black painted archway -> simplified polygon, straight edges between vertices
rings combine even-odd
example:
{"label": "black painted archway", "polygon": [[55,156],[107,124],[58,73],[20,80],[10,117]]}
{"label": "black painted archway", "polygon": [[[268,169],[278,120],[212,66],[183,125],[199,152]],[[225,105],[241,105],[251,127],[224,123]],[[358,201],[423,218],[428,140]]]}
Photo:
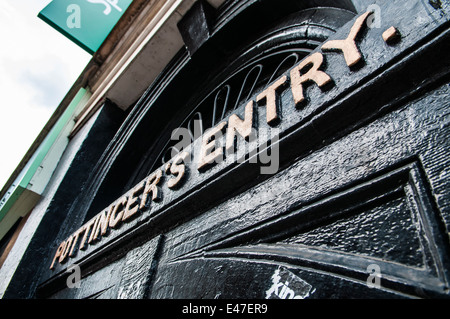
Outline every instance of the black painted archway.
{"label": "black painted archway", "polygon": [[[71,204],[68,216],[76,216],[72,229],[59,232],[51,249],[49,265],[60,242],[154,172],[161,170],[160,196],[142,209],[134,218],[111,230],[109,234],[52,270],[43,267],[37,296],[60,298],[100,297],[105,298],[362,298],[446,297],[448,293],[448,223],[449,219],[448,168],[449,161],[448,98],[448,7],[421,3],[380,1],[378,7],[368,8],[381,16],[379,25],[369,27],[365,10],[356,10],[350,1],[327,2],[229,1],[209,21],[207,36],[181,52],[135,105],[90,173],[85,186]],[[254,101],[253,118],[258,135],[265,128],[276,135],[269,145],[277,156],[276,173],[261,174],[261,161],[252,162],[252,155],[242,161],[226,160],[203,171],[197,170],[196,161],[186,164],[186,177],[176,190],[166,187],[170,176],[163,168],[176,141],[170,139],[173,130],[179,127],[193,128],[194,119],[200,120],[204,130],[229,121],[233,114],[244,120],[249,101]],[[302,87],[307,98],[302,104],[294,102],[292,69],[306,75],[309,66],[294,68],[313,55],[322,58],[318,71],[330,76],[326,86],[311,80]],[[284,76],[287,82],[277,90],[277,120],[268,124],[266,100],[257,101],[262,91]],[[350,64],[341,49],[328,50],[324,43],[349,38],[355,29],[353,41],[361,57],[356,64]],[[65,287],[67,266],[78,264],[83,273],[82,287],[76,290]],[[267,145],[266,140],[246,141],[237,139],[238,148],[246,143],[255,148],[254,157],[259,160]],[[194,135],[197,139],[185,148],[196,154],[203,137]],[[189,15],[209,15],[197,7]]]}

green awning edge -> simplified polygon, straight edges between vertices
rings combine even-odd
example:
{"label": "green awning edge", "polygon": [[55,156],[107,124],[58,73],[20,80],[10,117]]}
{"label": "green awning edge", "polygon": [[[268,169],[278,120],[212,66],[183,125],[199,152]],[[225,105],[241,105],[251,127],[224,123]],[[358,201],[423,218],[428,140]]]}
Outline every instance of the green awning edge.
{"label": "green awning edge", "polygon": [[88,91],[84,88],[81,87],[67,108],[55,124],[36,152],[38,153],[22,178],[14,190],[0,209],[0,222],[6,215],[14,204],[20,197],[26,188],[47,154],[63,129],[73,114],[81,100]]}
{"label": "green awning edge", "polygon": [[44,15],[40,13],[38,13],[38,17],[51,26],[66,37],[68,38],[79,46],[90,54],[92,55],[96,52],[90,48],[74,37],[56,24],[51,20],[49,19]]}

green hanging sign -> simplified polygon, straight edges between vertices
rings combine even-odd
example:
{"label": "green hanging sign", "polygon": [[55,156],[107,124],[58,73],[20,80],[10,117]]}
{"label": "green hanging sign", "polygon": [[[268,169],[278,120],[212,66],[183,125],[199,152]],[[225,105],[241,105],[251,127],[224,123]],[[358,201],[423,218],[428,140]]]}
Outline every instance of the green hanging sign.
{"label": "green hanging sign", "polygon": [[131,4],[132,0],[54,0],[44,8],[38,15],[39,17],[85,50],[91,54],[95,53],[127,8]]}

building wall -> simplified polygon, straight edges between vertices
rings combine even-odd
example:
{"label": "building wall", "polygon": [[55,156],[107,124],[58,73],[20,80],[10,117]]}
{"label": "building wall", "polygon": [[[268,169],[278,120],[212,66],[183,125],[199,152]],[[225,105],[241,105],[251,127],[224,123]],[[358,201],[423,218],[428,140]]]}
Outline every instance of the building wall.
{"label": "building wall", "polygon": [[[441,2],[377,1],[374,5],[362,1],[282,2],[268,1],[227,1],[217,11],[204,2],[197,2],[178,24],[185,45],[126,114],[108,102],[71,141],[43,201],[36,207],[20,236],[25,238],[1,269],[11,280],[4,290],[4,298],[286,298],[378,298],[447,297],[449,261],[448,125],[449,63],[445,57],[448,47],[448,4]],[[170,138],[176,127],[189,128],[201,117],[204,129],[210,128],[185,145],[186,157],[165,157],[178,141]],[[210,152],[218,151],[218,161],[203,165]],[[79,270],[79,289],[70,287]],[[102,234],[101,221],[104,215],[108,225]],[[206,137],[215,131],[215,141]],[[237,156],[226,153],[234,148]]]}
{"label": "building wall", "polygon": [[[5,279],[2,283],[2,292],[15,289],[14,297],[19,298],[32,298],[38,282],[33,279],[39,271],[47,266],[42,262],[45,257],[45,245],[51,241],[52,231],[54,236],[59,232],[62,226],[60,221],[66,218],[67,211],[61,208],[70,205],[70,201],[83,186],[85,176],[94,165],[102,151],[117,128],[117,124],[111,125],[104,109],[99,109],[97,113],[70,142],[66,148],[50,181],[45,190],[39,203],[35,206],[0,271],[0,276]],[[98,142],[97,138],[103,139],[103,144]],[[12,277],[16,279],[11,282]]]}

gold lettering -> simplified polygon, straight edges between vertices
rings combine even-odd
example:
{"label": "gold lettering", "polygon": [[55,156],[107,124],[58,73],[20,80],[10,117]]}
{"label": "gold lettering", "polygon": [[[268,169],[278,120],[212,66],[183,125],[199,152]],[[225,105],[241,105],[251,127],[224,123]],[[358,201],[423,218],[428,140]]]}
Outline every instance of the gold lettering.
{"label": "gold lettering", "polygon": [[[186,167],[185,162],[189,152],[183,152],[175,156],[173,160],[154,172],[115,202],[92,219],[59,245],[53,258],[50,269],[54,269],[56,262],[63,263],[67,257],[73,256],[80,235],[84,232],[80,245],[80,249],[84,249],[88,244],[107,234],[109,228],[118,228],[121,222],[126,221],[139,212],[150,205],[150,201],[160,200],[162,196],[160,187],[158,185],[161,181],[164,168],[166,175],[173,175],[167,182],[168,189],[175,189],[186,174]],[[249,101],[245,107],[243,120],[236,114],[232,114],[227,122],[222,122],[205,132],[201,140],[200,157],[197,169],[200,171],[222,157],[224,153],[223,139],[219,141],[220,135],[228,125],[225,142],[225,150],[229,153],[234,150],[235,142],[238,134],[248,141],[253,133],[254,117],[254,101]],[[296,106],[305,101],[304,87],[307,83],[312,82],[322,89],[332,81],[331,77],[320,69],[324,61],[323,53],[315,52],[301,61],[290,70],[290,84],[293,97]],[[351,67],[361,61],[362,56],[356,44],[356,38],[361,31],[366,20],[372,12],[368,11],[356,19],[346,39],[342,40],[331,40],[324,43],[320,49],[325,50],[337,50],[342,52],[347,65]],[[283,75],[256,96],[256,102],[266,105],[266,120],[269,125],[276,125],[280,119],[276,93],[287,83],[287,76]],[[391,44],[401,36],[396,28],[390,27],[382,35],[384,41]]]}
{"label": "gold lettering", "polygon": [[67,239],[65,248],[59,258],[59,262],[61,263],[65,262],[64,261],[68,255],[69,251],[73,241],[73,236],[70,236],[68,240]]}
{"label": "gold lettering", "polygon": [[127,202],[127,198],[126,196],[122,196],[116,203],[112,213],[109,220],[109,225],[111,228],[115,228],[119,226],[123,216],[125,206]]}
{"label": "gold lettering", "polygon": [[283,76],[268,87],[256,97],[256,101],[259,102],[265,100],[266,102],[266,120],[269,125],[274,125],[278,123],[279,117],[277,112],[276,91],[286,83],[287,77]]}
{"label": "gold lettering", "polygon": [[186,159],[189,154],[188,152],[181,152],[183,153],[177,155],[174,160],[171,166],[170,167],[170,173],[177,176],[177,177],[169,179],[167,183],[168,187],[168,188],[172,189],[175,188],[184,176],[185,174],[185,165],[184,163]]}
{"label": "gold lettering", "polygon": [[57,258],[59,258],[65,249],[66,245],[66,243],[64,240],[58,247],[54,257],[52,263],[50,267],[50,269],[53,269],[54,267],[55,262]]}
{"label": "gold lettering", "polygon": [[89,237],[88,242],[89,245],[94,239],[94,236],[98,226],[100,219],[101,215],[99,213],[95,218],[95,222],[92,228],[92,230]]}
{"label": "gold lettering", "polygon": [[345,60],[347,65],[351,67],[358,63],[362,58],[361,54],[358,49],[355,41],[356,37],[361,30],[368,16],[373,12],[369,11],[357,18],[348,35],[346,39],[342,40],[331,40],[322,45],[321,50],[338,50],[342,51]]}
{"label": "gold lettering", "polygon": [[96,217],[92,219],[85,225],[85,226],[84,236],[83,237],[80,244],[80,249],[82,249],[82,250],[86,248],[86,241],[89,234],[89,231],[94,224],[96,223],[97,219],[97,217]]}
{"label": "gold lettering", "polygon": [[[217,147],[216,143],[217,135],[224,129],[227,123],[225,122],[221,122],[216,126],[207,131],[203,136],[202,141],[200,152],[200,159],[198,167],[199,172],[205,168],[205,167],[223,157],[223,147]],[[210,139],[215,136],[215,139]],[[213,151],[211,150],[216,149]]]}
{"label": "gold lettering", "polygon": [[243,121],[235,114],[231,115],[228,122],[228,127],[226,135],[226,150],[228,154],[234,153],[234,149],[236,132],[238,133],[247,140],[249,139],[252,132],[253,122],[253,111],[254,107],[253,105],[253,101],[249,101],[245,108],[245,116]]}
{"label": "gold lettering", "polygon": [[389,44],[394,42],[399,38],[400,34],[396,28],[392,26],[382,33],[382,37],[385,42]]}
{"label": "gold lettering", "polygon": [[[295,104],[297,106],[305,100],[305,97],[303,91],[303,85],[307,82],[313,81],[321,88],[332,81],[330,77],[324,72],[319,70],[319,68],[323,62],[323,56],[320,52],[316,52],[303,60],[296,66],[290,71],[291,81],[291,88]],[[300,76],[300,73],[303,69],[312,64],[311,68],[304,74]]]}
{"label": "gold lettering", "polygon": [[[135,195],[140,192],[144,188],[145,182],[145,180],[144,180],[134,187],[128,200],[123,216],[122,221],[126,221],[134,215],[139,211],[139,205],[135,205],[136,204],[139,198],[139,197]],[[132,207],[134,205],[136,206]]]}
{"label": "gold lettering", "polygon": [[106,210],[102,211],[99,215],[97,226],[95,232],[93,232],[92,240],[97,240],[99,236],[99,235],[104,236],[105,236],[108,230],[109,220],[111,215],[114,208],[114,205],[110,205],[108,210]]}
{"label": "gold lettering", "polygon": [[72,245],[72,247],[69,254],[70,257],[74,256],[75,253],[74,252],[79,236],[85,229],[85,226],[83,226],[80,228],[73,234],[74,238]]}
{"label": "gold lettering", "polygon": [[156,185],[160,182],[162,175],[162,171],[158,169],[158,170],[151,174],[146,180],[146,182],[144,190],[140,204],[139,209],[144,209],[144,208],[149,206],[149,203],[147,203],[147,199],[149,194],[152,193],[152,201],[156,201],[161,199],[161,193],[160,188]]}

